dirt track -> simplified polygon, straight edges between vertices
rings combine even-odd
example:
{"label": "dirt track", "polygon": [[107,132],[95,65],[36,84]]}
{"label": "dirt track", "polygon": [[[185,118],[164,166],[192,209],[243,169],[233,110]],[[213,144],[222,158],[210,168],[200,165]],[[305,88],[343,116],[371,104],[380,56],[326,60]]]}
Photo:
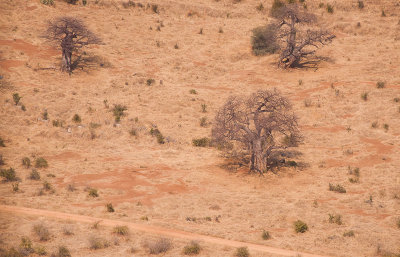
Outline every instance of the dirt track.
{"label": "dirt track", "polygon": [[177,230],[168,229],[160,227],[121,221],[106,219],[101,219],[88,216],[78,215],[52,211],[5,205],[0,205],[0,211],[5,212],[10,212],[17,215],[30,215],[43,216],[53,218],[76,221],[78,222],[93,223],[99,221],[104,225],[109,226],[128,226],[130,229],[164,236],[178,238],[188,240],[199,240],[207,243],[223,245],[233,247],[238,247],[247,246],[250,250],[275,254],[283,256],[296,256],[300,255],[304,257],[323,257],[321,255],[299,252],[277,248],[261,245],[237,241],[220,238],[198,234]]}

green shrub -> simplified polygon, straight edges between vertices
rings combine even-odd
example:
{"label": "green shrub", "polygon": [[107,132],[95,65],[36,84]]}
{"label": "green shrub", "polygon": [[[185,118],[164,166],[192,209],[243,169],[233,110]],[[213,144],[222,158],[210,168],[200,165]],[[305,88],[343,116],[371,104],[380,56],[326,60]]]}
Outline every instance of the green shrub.
{"label": "green shrub", "polygon": [[327,3],[327,8],[326,8],[328,13],[333,14],[334,13],[334,9],[332,5],[328,4]]}
{"label": "green shrub", "polygon": [[196,255],[200,253],[201,249],[201,248],[198,242],[192,241],[190,244],[186,245],[183,249],[183,254],[186,255]]}
{"label": "green shrub", "polygon": [[252,30],[253,36],[252,34],[251,40],[252,50],[253,54],[257,56],[261,56],[275,53],[279,48],[279,46],[277,40],[277,29],[276,25],[272,24],[269,24],[269,25],[258,27]]}
{"label": "green shrub", "polygon": [[38,168],[47,168],[48,166],[47,160],[42,157],[40,157],[36,159],[35,162],[35,167]]}
{"label": "green shrub", "polygon": [[29,179],[34,180],[40,180],[40,173],[35,169],[33,169],[30,174],[29,177]]}
{"label": "green shrub", "polygon": [[59,246],[58,251],[56,257],[71,257],[71,256],[70,252],[68,248],[64,246]]}
{"label": "green shrub", "polygon": [[343,236],[346,237],[354,237],[355,235],[353,230],[349,230],[351,231],[344,232]]}
{"label": "green shrub", "polygon": [[77,114],[75,114],[72,119],[75,123],[81,123],[81,117]]}
{"label": "green shrub", "polygon": [[106,206],[107,212],[114,212],[115,211],[113,207],[112,203],[107,203]]}
{"label": "green shrub", "polygon": [[151,135],[156,137],[157,138],[157,142],[160,144],[164,144],[165,142],[164,136],[162,134],[157,128],[152,128],[151,127],[150,132]]}
{"label": "green shrub", "polygon": [[126,226],[116,226],[115,228],[114,226],[113,233],[124,236],[127,235],[128,235],[129,231],[128,227]]}
{"label": "green shrub", "polygon": [[5,179],[5,181],[8,182],[12,181],[16,181],[18,180],[18,176],[17,178],[16,173],[14,169],[12,168],[8,168],[10,169],[1,169],[0,172],[0,177],[6,178]]}
{"label": "green shrub", "polygon": [[15,104],[15,105],[19,105],[17,104],[21,101],[19,100],[23,97],[20,97],[18,93],[14,93],[13,96],[13,100]]}
{"label": "green shrub", "polygon": [[112,111],[113,111],[113,116],[114,114],[115,120],[116,122],[120,122],[121,117],[125,115],[125,113],[124,113],[127,109],[127,107],[119,104],[118,105],[114,105],[114,107]]}
{"label": "green shrub", "polygon": [[329,217],[329,223],[334,223],[340,225],[344,224],[342,222],[342,217],[341,215],[329,214],[328,213]]}
{"label": "green shrub", "polygon": [[206,137],[202,137],[204,138],[193,139],[192,142],[193,146],[198,147],[206,147],[210,145],[210,139]]}
{"label": "green shrub", "polygon": [[296,234],[297,233],[305,233],[308,229],[308,228],[307,224],[300,220],[297,220],[294,224]]}
{"label": "green shrub", "polygon": [[271,238],[271,237],[268,231],[263,230],[262,234],[262,238],[263,240],[267,240]]}
{"label": "green shrub", "polygon": [[380,81],[376,83],[377,88],[379,88],[380,89],[385,87],[385,82],[381,81]]}
{"label": "green shrub", "polygon": [[107,240],[106,240],[102,238],[93,236],[89,238],[89,247],[94,250],[106,248],[111,245],[110,244]]}
{"label": "green shrub", "polygon": [[147,79],[146,83],[148,87],[149,86],[150,86],[154,84],[155,82],[155,80],[151,78],[152,79]]}
{"label": "green shrub", "polygon": [[249,257],[250,255],[247,247],[240,247],[236,249],[234,256],[237,257]]}
{"label": "green shrub", "polygon": [[26,167],[27,168],[29,168],[31,166],[31,162],[29,157],[24,157],[22,160],[22,165]]}
{"label": "green shrub", "polygon": [[147,248],[150,254],[158,254],[167,252],[172,246],[171,240],[170,240],[166,238],[158,238],[157,240],[151,241],[147,240],[144,244],[144,247]]}
{"label": "green shrub", "polygon": [[342,185],[338,184],[336,186],[330,183],[329,184],[329,191],[334,191],[340,193],[346,193],[346,190]]}
{"label": "green shrub", "polygon": [[50,238],[50,232],[48,228],[43,223],[39,223],[39,224],[34,225],[33,229],[34,233],[38,236],[40,241],[48,241]]}
{"label": "green shrub", "polygon": [[92,197],[98,197],[99,196],[98,193],[97,189],[91,188],[90,187],[88,195]]}

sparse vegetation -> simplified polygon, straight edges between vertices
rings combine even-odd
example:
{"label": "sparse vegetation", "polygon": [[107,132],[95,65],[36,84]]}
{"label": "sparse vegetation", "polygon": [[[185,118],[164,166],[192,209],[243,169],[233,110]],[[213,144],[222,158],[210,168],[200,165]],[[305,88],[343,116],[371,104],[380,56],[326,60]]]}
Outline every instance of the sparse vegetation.
{"label": "sparse vegetation", "polygon": [[5,145],[4,141],[0,136],[0,147],[5,147]]}
{"label": "sparse vegetation", "polygon": [[308,227],[306,223],[300,220],[297,220],[294,224],[296,234],[297,233],[305,233],[308,229]]}
{"label": "sparse vegetation", "polygon": [[201,104],[201,108],[203,113],[206,113],[207,111],[207,105],[205,104]]}
{"label": "sparse vegetation", "polygon": [[40,157],[36,159],[35,162],[35,168],[46,168],[48,167],[48,163],[47,160],[42,157]]}
{"label": "sparse vegetation", "polygon": [[40,4],[41,3],[45,5],[52,6],[54,5],[54,0],[40,0]]}
{"label": "sparse vegetation", "polygon": [[201,248],[198,242],[194,241],[193,241],[189,243],[191,244],[186,245],[183,249],[183,254],[186,255],[196,255],[200,253],[201,249]]}
{"label": "sparse vegetation", "polygon": [[129,231],[128,227],[126,226],[116,226],[115,228],[114,226],[113,233],[123,236],[124,236],[128,235]]}
{"label": "sparse vegetation", "polygon": [[52,125],[55,127],[63,127],[64,123],[62,120],[56,119],[54,120],[52,120]]}
{"label": "sparse vegetation", "polygon": [[202,137],[204,138],[193,139],[192,142],[193,146],[200,147],[208,147],[210,144],[210,139],[206,137]]}
{"label": "sparse vegetation", "polygon": [[55,255],[57,257],[71,257],[71,256],[70,252],[68,248],[64,246],[59,246],[58,251]]}
{"label": "sparse vegetation", "polygon": [[354,231],[352,230],[344,232],[343,236],[346,237],[354,237],[355,235]]}
{"label": "sparse vegetation", "polygon": [[253,54],[257,56],[261,56],[275,53],[279,49],[279,45],[277,41],[277,26],[273,24],[269,24],[269,25],[258,27],[252,30],[253,34],[251,38],[251,42]]}
{"label": "sparse vegetation", "polygon": [[93,188],[90,188],[88,192],[88,195],[91,197],[98,197],[99,195],[97,189]]}
{"label": "sparse vegetation", "polygon": [[20,99],[23,97],[20,97],[18,93],[14,93],[13,96],[13,100],[16,106],[17,105],[18,105],[20,101]]}
{"label": "sparse vegetation", "polygon": [[127,107],[123,105],[118,104],[113,106],[115,107],[112,110],[113,114],[115,118],[115,122],[120,122],[121,118],[121,117],[125,116],[125,113],[124,113],[127,109]]}
{"label": "sparse vegetation", "polygon": [[41,241],[48,241],[50,238],[50,232],[47,226],[42,223],[38,223],[33,226],[33,230],[36,235],[39,239]]}
{"label": "sparse vegetation", "polygon": [[200,120],[200,126],[203,127],[207,127],[208,125],[207,118],[206,117],[202,117]]}
{"label": "sparse vegetation", "polygon": [[33,246],[31,241],[30,238],[26,237],[22,237],[21,240],[19,247],[20,253],[24,256],[29,255],[34,252]]}
{"label": "sparse vegetation", "polygon": [[73,228],[71,225],[65,225],[63,228],[63,234],[68,236],[73,235],[74,235]]}
{"label": "sparse vegetation", "polygon": [[22,165],[26,167],[24,168],[30,168],[31,164],[30,158],[28,157],[24,157],[22,160]]}
{"label": "sparse vegetation", "polygon": [[81,117],[77,114],[75,114],[72,119],[73,122],[77,123],[81,123]]}
{"label": "sparse vegetation", "polygon": [[1,169],[0,172],[0,177],[2,177],[4,178],[6,182],[16,181],[19,180],[14,169],[12,168],[8,168],[10,169]]}
{"label": "sparse vegetation", "polygon": [[363,1],[362,0],[358,0],[358,7],[359,9],[363,9],[365,6]]}
{"label": "sparse vegetation", "polygon": [[340,193],[346,193],[346,189],[341,185],[340,184],[334,185],[330,183],[329,184],[329,191],[332,191]]}
{"label": "sparse vegetation", "polygon": [[361,98],[365,101],[369,100],[368,99],[368,94],[369,93],[365,92],[361,94]]}
{"label": "sparse vegetation", "polygon": [[114,212],[115,211],[113,207],[112,203],[107,203],[106,206],[107,212]]}
{"label": "sparse vegetation", "polygon": [[159,239],[152,240],[148,240],[144,242],[144,247],[147,248],[150,254],[158,254],[167,252],[172,246],[171,240],[170,240],[166,238],[157,238]]}
{"label": "sparse vegetation", "polygon": [[197,91],[194,89],[192,89],[188,92],[191,94],[197,94]]}
{"label": "sparse vegetation", "polygon": [[151,78],[149,80],[148,78],[146,82],[147,86],[150,86],[154,84],[155,82],[155,80]]}
{"label": "sparse vegetation", "polygon": [[159,130],[158,128],[151,128],[150,130],[150,134],[155,137],[157,138],[157,142],[160,144],[164,144],[165,142],[164,136],[162,134]]}
{"label": "sparse vegetation", "polygon": [[12,191],[14,192],[18,192],[19,190],[19,182],[15,182],[17,183],[12,183]]}
{"label": "sparse vegetation", "polygon": [[385,87],[385,82],[381,81],[380,81],[376,83],[377,88],[380,89]]}
{"label": "sparse vegetation", "polygon": [[247,247],[240,247],[236,249],[234,256],[237,257],[249,257],[250,255]]}
{"label": "sparse vegetation", "polygon": [[334,12],[334,8],[331,4],[327,4],[327,7],[326,8],[328,13],[333,14]]}
{"label": "sparse vegetation", "polygon": [[267,240],[271,239],[271,237],[268,231],[263,230],[262,235],[263,236],[261,236],[263,240]]}
{"label": "sparse vegetation", "polygon": [[329,223],[334,223],[338,225],[342,225],[343,224],[342,221],[342,216],[338,214],[337,215],[333,214],[329,214]]}
{"label": "sparse vegetation", "polygon": [[106,248],[110,246],[110,243],[106,240],[100,237],[95,236],[91,236],[89,239],[89,248],[95,250]]}

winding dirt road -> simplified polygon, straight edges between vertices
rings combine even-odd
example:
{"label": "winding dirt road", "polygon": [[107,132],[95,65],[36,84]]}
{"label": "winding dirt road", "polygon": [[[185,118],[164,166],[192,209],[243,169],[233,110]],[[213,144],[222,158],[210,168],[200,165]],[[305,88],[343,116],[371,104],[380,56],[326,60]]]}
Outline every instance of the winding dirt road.
{"label": "winding dirt road", "polygon": [[83,215],[71,214],[53,211],[5,205],[0,205],[0,212],[9,212],[15,215],[28,215],[41,216],[65,220],[69,220],[86,223],[92,223],[100,221],[102,225],[111,226],[126,226],[133,230],[154,234],[162,236],[178,238],[186,240],[196,240],[208,243],[234,247],[240,247],[247,246],[250,250],[286,256],[318,257],[327,257],[320,255],[300,252],[261,245],[231,240],[210,236],[187,232],[179,230],[175,230],[166,228],[135,223],[108,219],[101,219]]}

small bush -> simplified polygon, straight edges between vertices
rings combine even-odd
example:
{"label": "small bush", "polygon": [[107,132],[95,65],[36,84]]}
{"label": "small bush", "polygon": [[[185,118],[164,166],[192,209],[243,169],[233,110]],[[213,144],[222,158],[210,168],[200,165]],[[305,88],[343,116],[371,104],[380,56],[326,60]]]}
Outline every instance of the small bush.
{"label": "small bush", "polygon": [[389,125],[385,123],[383,126],[384,130],[387,131],[388,131],[389,127]]}
{"label": "small bush", "polygon": [[27,237],[22,237],[21,240],[19,248],[21,253],[23,253],[23,255],[28,255],[34,252],[34,249],[33,249],[31,240]]}
{"label": "small bush", "polygon": [[340,215],[329,214],[329,223],[334,223],[338,225],[342,225],[343,224],[342,221],[342,216]]}
{"label": "small bush", "polygon": [[193,146],[198,147],[206,147],[210,145],[210,139],[206,137],[202,137],[204,138],[193,139],[192,142]]}
{"label": "small bush", "polygon": [[271,16],[275,16],[278,12],[279,13],[280,8],[284,7],[285,6],[284,2],[283,2],[280,0],[274,0],[273,4],[272,5],[270,10],[270,14]]}
{"label": "small bush", "polygon": [[158,5],[156,4],[152,4],[151,7],[152,11],[157,14],[159,13]]}
{"label": "small bush", "polygon": [[115,228],[114,226],[113,233],[124,236],[127,235],[128,235],[129,230],[127,226],[116,226]]}
{"label": "small bush", "polygon": [[344,232],[343,236],[346,237],[354,237],[355,235],[353,230],[349,230],[351,231]]}
{"label": "small bush", "polygon": [[368,99],[368,94],[369,93],[365,92],[361,94],[361,98],[365,101],[369,100]]}
{"label": "small bush", "polygon": [[358,7],[359,9],[363,9],[365,6],[364,7],[364,2],[362,0],[358,0]]}
{"label": "small bush", "polygon": [[102,238],[93,236],[89,238],[89,245],[90,249],[91,249],[95,250],[100,249],[106,248],[111,245],[110,244],[108,241]]}
{"label": "small bush", "polygon": [[50,232],[48,228],[43,223],[39,223],[39,224],[34,225],[33,229],[34,233],[38,236],[40,241],[48,241],[50,238]]}
{"label": "small bush", "polygon": [[249,257],[250,255],[247,247],[241,247],[237,248],[235,253],[234,256],[237,257]]}
{"label": "small bush", "polygon": [[376,121],[374,121],[371,125],[372,128],[378,128],[378,122]]}
{"label": "small bush", "polygon": [[47,255],[47,251],[45,247],[43,246],[39,246],[41,245],[37,246],[36,246],[34,251],[35,251],[36,254],[40,256],[44,256]]}
{"label": "small bush", "polygon": [[77,114],[75,114],[72,119],[73,122],[77,123],[81,123],[81,117]]}
{"label": "small bush", "polygon": [[202,117],[200,120],[200,126],[203,127],[207,127],[208,124],[207,119],[206,117]]}
{"label": "small bush", "polygon": [[52,6],[54,5],[54,0],[40,0],[40,4],[41,3],[45,5]]}
{"label": "small bush", "polygon": [[156,137],[157,138],[157,142],[160,144],[164,144],[165,142],[164,137],[160,131],[157,128],[153,129],[155,128],[151,128],[150,133],[151,135]]}
{"label": "small bush", "polygon": [[167,252],[172,246],[171,240],[170,240],[166,238],[159,238],[153,241],[147,241],[144,243],[144,247],[147,248],[150,254],[158,254]]}
{"label": "small bush", "polygon": [[13,96],[13,100],[15,104],[15,105],[19,105],[17,104],[21,101],[19,100],[23,97],[20,97],[18,93],[14,93]]}
{"label": "small bush", "polygon": [[63,234],[68,236],[73,235],[74,235],[73,228],[71,225],[67,225],[63,227]]}
{"label": "small bush", "polygon": [[153,79],[147,79],[146,83],[148,87],[149,86],[150,86],[154,84],[155,82],[155,80]]}
{"label": "small bush", "polygon": [[47,168],[48,166],[47,160],[42,157],[40,157],[36,159],[35,162],[35,167],[38,168]]}
{"label": "small bush", "polygon": [[29,175],[29,179],[36,180],[40,180],[40,174],[37,170],[33,169]]}
{"label": "small bush", "polygon": [[14,192],[18,192],[19,190],[19,183],[17,182],[15,183],[13,183],[12,186],[12,191]]}
{"label": "small bush", "polygon": [[16,173],[14,169],[12,168],[8,168],[10,169],[1,169],[0,172],[0,177],[6,178],[5,179],[5,181],[8,182],[12,181],[16,181],[18,180],[18,176],[17,178]]}
{"label": "small bush", "polygon": [[98,197],[99,195],[97,189],[91,188],[90,187],[88,195],[92,197]]}
{"label": "small bush", "polygon": [[381,81],[380,81],[376,83],[377,88],[379,88],[380,89],[385,87],[385,82]]}
{"label": "small bush", "polygon": [[0,147],[5,147],[4,141],[0,136]]}
{"label": "small bush", "polygon": [[333,14],[334,13],[334,9],[332,5],[328,4],[327,3],[327,8],[326,8],[328,13]]}
{"label": "small bush", "polygon": [[68,248],[64,246],[59,246],[58,251],[56,257],[71,257],[71,256],[70,252]]}
{"label": "small bush", "polygon": [[107,203],[106,206],[107,212],[114,212],[115,211],[113,207],[112,203]]}
{"label": "small bush", "polygon": [[330,183],[329,184],[329,191],[334,191],[340,193],[346,193],[346,190],[342,185],[338,184],[336,186]]}
{"label": "small bush", "polygon": [[251,40],[252,50],[253,54],[257,56],[261,56],[275,53],[279,48],[279,46],[277,42],[277,29],[276,25],[270,24],[269,25],[258,27],[252,30],[253,36],[252,34]]}
{"label": "small bush", "polygon": [[382,10],[381,15],[381,17],[386,17],[386,14],[384,10]]}
{"label": "small bush", "polygon": [[297,233],[305,233],[308,229],[308,228],[307,224],[300,220],[297,220],[294,224],[296,234]]}
{"label": "small bush", "polygon": [[197,94],[197,91],[194,89],[192,89],[188,92],[191,94]]}
{"label": "small bush", "polygon": [[207,105],[205,104],[201,104],[201,108],[203,113],[206,113],[207,111]]}
{"label": "small bush", "polygon": [[30,158],[28,157],[24,157],[22,160],[22,165],[26,167],[26,168],[30,168],[31,164]]}
{"label": "small bush", "polygon": [[46,109],[42,114],[43,121],[44,120],[48,120],[48,113]]}
{"label": "small bush", "polygon": [[263,230],[262,235],[263,236],[261,236],[263,240],[267,240],[271,238],[271,237],[268,231]]}
{"label": "small bush", "polygon": [[119,105],[114,105],[114,107],[112,111],[113,111],[113,116],[114,114],[115,120],[116,122],[120,122],[121,117],[125,115],[125,113],[124,113],[127,109],[127,107],[122,105],[121,105],[117,104]]}
{"label": "small bush", "polygon": [[260,11],[260,12],[264,10],[265,9],[262,3],[261,2],[258,6],[257,4],[256,10]]}
{"label": "small bush", "polygon": [[292,167],[297,167],[298,165],[296,161],[290,161],[292,160],[286,162],[286,164],[287,166]]}
{"label": "small bush", "polygon": [[48,181],[44,181],[43,184],[43,189],[47,191],[48,191],[52,190],[52,186]]}
{"label": "small bush", "polygon": [[64,124],[65,123],[61,120],[55,119],[57,120],[52,120],[52,125],[55,127],[63,127]]}
{"label": "small bush", "polygon": [[196,255],[200,253],[201,249],[200,245],[198,245],[200,244],[194,241],[193,240],[190,244],[186,245],[183,249],[183,254],[186,255]]}

